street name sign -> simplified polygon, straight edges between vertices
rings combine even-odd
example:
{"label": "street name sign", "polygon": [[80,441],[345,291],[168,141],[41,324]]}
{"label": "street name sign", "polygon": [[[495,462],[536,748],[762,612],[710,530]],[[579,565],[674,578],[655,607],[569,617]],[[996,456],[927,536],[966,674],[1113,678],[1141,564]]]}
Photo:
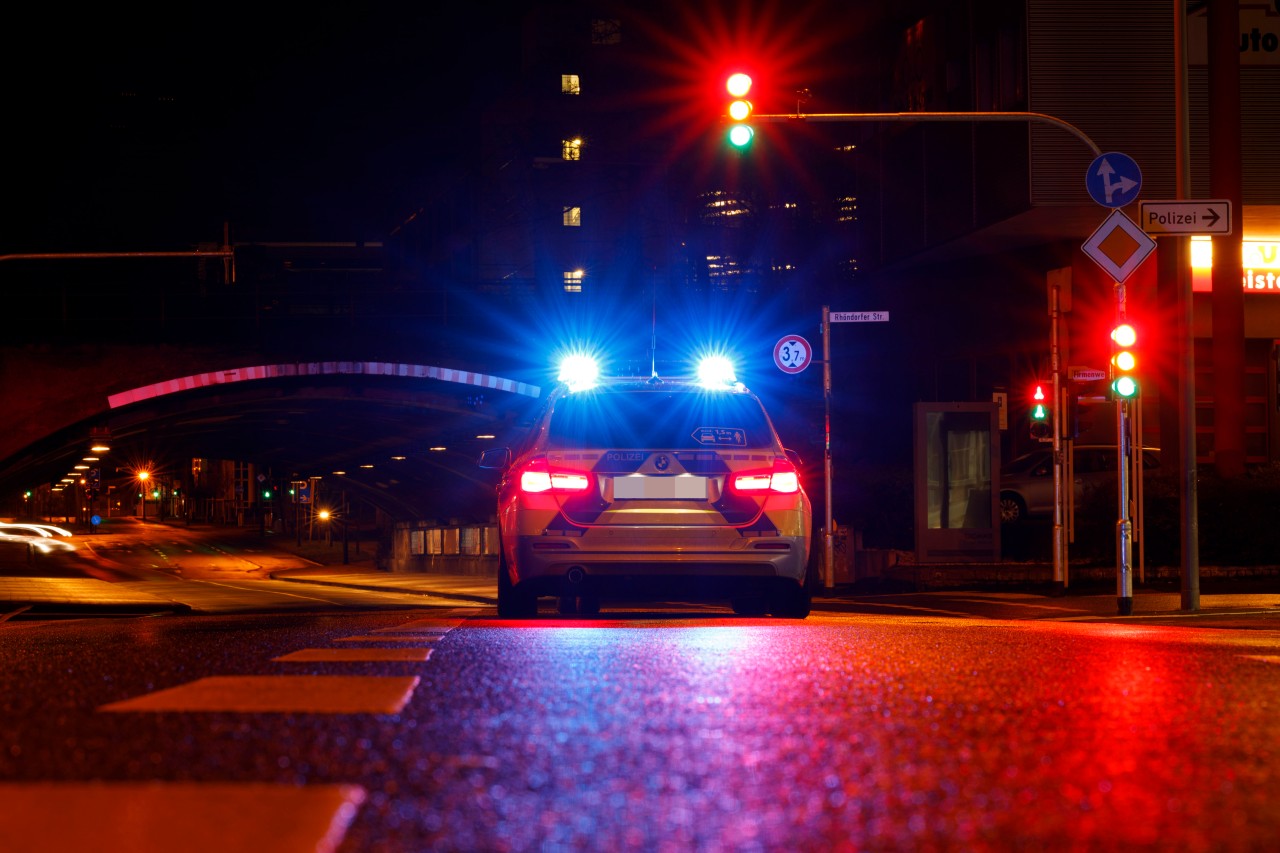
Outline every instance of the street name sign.
{"label": "street name sign", "polygon": [[774,361],[777,367],[785,373],[796,374],[804,370],[811,363],[813,355],[812,347],[806,339],[798,335],[787,335],[780,339],[774,347]]}
{"label": "street name sign", "polygon": [[1122,211],[1116,208],[1082,246],[1082,250],[1118,282],[1123,282],[1146,259],[1156,246],[1155,241],[1145,233]]}
{"label": "street name sign", "polygon": [[1087,382],[1103,380],[1107,377],[1107,372],[1103,370],[1089,367],[1077,366],[1073,366],[1069,368],[1069,374],[1071,381],[1078,382]]}
{"label": "street name sign", "polygon": [[833,323],[860,322],[888,322],[890,318],[889,311],[875,311],[841,312],[833,311],[829,313],[829,321]]}
{"label": "street name sign", "polygon": [[1155,237],[1173,235],[1228,235],[1232,233],[1231,210],[1231,200],[1162,200],[1158,201],[1141,201],[1139,223],[1145,233]]}

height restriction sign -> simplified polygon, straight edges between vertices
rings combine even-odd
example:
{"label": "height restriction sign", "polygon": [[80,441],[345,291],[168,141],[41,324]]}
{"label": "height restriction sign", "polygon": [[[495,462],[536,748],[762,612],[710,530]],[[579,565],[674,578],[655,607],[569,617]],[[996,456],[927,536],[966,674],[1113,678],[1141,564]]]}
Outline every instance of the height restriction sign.
{"label": "height restriction sign", "polygon": [[795,374],[805,370],[812,360],[812,348],[806,339],[797,335],[787,335],[778,341],[774,349],[774,360],[779,369],[788,374]]}

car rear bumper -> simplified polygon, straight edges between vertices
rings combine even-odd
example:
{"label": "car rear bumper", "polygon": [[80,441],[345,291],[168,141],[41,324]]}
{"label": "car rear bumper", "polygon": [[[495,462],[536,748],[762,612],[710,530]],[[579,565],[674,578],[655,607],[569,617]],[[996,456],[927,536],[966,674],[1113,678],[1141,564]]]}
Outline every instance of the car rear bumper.
{"label": "car rear bumper", "polygon": [[635,548],[618,543],[593,544],[589,537],[537,537],[521,537],[517,545],[517,563],[513,572],[513,581],[539,594],[558,594],[566,584],[582,584],[599,589],[644,588],[721,590],[756,582],[783,580],[803,583],[808,561],[808,543],[804,537],[740,537],[731,548],[693,548],[678,546]]}

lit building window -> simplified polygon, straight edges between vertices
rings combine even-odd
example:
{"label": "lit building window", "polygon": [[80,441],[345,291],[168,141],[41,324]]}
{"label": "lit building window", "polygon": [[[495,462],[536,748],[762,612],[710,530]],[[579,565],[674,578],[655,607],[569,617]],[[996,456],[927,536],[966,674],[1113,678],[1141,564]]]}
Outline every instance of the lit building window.
{"label": "lit building window", "polygon": [[700,196],[701,204],[700,219],[706,225],[736,226],[741,225],[751,217],[752,209],[747,200],[724,191],[711,191]]}
{"label": "lit building window", "polygon": [[836,221],[841,222],[852,222],[857,221],[857,198],[853,196],[844,196],[836,199],[836,208],[837,210]]}
{"label": "lit building window", "polygon": [[722,279],[741,275],[742,271],[736,260],[729,256],[715,255],[706,256],[708,275],[711,279]]}
{"label": "lit building window", "polygon": [[583,145],[583,141],[579,136],[562,140],[562,158],[567,161],[575,161],[580,160],[581,150]]}
{"label": "lit building window", "polygon": [[566,227],[580,227],[582,214],[580,206],[569,206],[567,205],[563,207],[563,225]]}
{"label": "lit building window", "polygon": [[563,94],[576,95],[581,95],[579,74],[561,74],[561,81],[562,87],[561,91]]}
{"label": "lit building window", "polygon": [[596,45],[615,45],[621,43],[621,21],[617,19],[593,19],[591,23],[591,44]]}
{"label": "lit building window", "polygon": [[563,288],[566,293],[581,293],[584,274],[583,270],[580,269],[576,270],[563,272]]}

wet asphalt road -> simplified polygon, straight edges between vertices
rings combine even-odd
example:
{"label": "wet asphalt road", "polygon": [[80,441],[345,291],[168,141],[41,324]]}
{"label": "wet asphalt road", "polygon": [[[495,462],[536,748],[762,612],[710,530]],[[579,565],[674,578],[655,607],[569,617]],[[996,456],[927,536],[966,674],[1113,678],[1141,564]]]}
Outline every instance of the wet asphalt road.
{"label": "wet asphalt road", "polygon": [[[1272,849],[1280,834],[1276,753],[1280,729],[1280,632],[1153,625],[1011,621],[824,613],[798,623],[693,611],[606,613],[602,620],[500,623],[487,608],[424,607],[396,611],[13,621],[0,624],[0,710],[6,732],[0,758],[0,848],[58,850],[68,812],[9,809],[33,785],[57,782],[43,800],[85,793],[71,783],[100,779],[93,792],[129,791],[128,782],[157,782],[156,791],[198,791],[162,811],[194,849],[226,849],[232,841],[262,850],[317,849],[317,841],[283,841],[271,828],[304,824],[302,800],[286,800],[254,819],[249,808],[207,828],[213,782],[252,792],[357,791],[331,818],[321,850],[587,850]],[[401,689],[399,708],[333,710],[319,687],[336,689],[342,701],[368,702],[382,683]],[[213,710],[221,700],[188,689],[213,683],[249,704],[275,690],[277,710]],[[336,649],[423,655],[427,660],[277,660],[295,653],[360,654]],[[109,816],[130,798],[93,801]],[[128,705],[173,696],[167,709]],[[210,681],[249,677],[249,686]]]}

